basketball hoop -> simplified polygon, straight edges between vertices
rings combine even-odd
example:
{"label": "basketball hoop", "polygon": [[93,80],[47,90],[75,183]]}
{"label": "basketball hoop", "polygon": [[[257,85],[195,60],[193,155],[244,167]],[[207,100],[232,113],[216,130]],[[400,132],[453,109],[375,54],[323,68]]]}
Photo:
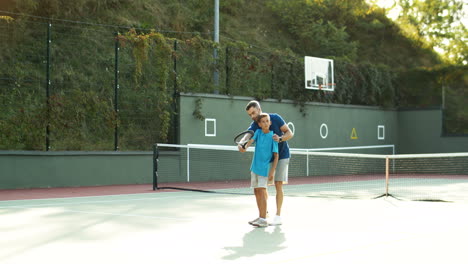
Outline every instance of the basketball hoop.
{"label": "basketball hoop", "polygon": [[324,85],[322,84],[318,84],[318,90],[323,91],[321,90],[328,91],[334,91],[334,89],[336,85],[335,83],[329,83]]}
{"label": "basketball hoop", "polygon": [[304,57],[305,83],[305,88],[308,89],[324,91],[329,91],[333,92],[336,86],[334,80],[334,73],[333,60],[329,59],[306,56]]}

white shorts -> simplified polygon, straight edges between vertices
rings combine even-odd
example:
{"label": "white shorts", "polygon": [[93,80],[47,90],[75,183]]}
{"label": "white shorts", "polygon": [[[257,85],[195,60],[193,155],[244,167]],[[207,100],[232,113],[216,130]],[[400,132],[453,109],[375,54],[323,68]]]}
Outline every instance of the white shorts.
{"label": "white shorts", "polygon": [[289,159],[280,159],[278,162],[277,167],[275,173],[275,182],[279,181],[282,182],[284,183],[282,184],[287,184],[288,182],[288,173]]}
{"label": "white shorts", "polygon": [[268,177],[258,175],[251,171],[251,188],[267,188],[268,185],[273,185],[273,182],[268,182]]}

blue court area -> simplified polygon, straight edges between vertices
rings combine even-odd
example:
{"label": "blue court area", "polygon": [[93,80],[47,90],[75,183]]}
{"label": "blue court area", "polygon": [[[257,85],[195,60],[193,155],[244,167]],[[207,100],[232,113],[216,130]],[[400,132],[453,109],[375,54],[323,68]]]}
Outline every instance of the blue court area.
{"label": "blue court area", "polygon": [[[254,196],[190,192],[157,192],[153,193],[70,198],[0,201],[0,264],[41,263],[192,263],[196,261],[202,263],[424,263],[465,263],[468,258],[468,203],[443,203],[407,201],[398,200],[391,197],[370,200],[297,197],[285,197],[283,209],[283,225],[263,228],[252,227],[247,222],[257,216]],[[275,203],[274,196],[269,196],[269,214],[274,214]]]}

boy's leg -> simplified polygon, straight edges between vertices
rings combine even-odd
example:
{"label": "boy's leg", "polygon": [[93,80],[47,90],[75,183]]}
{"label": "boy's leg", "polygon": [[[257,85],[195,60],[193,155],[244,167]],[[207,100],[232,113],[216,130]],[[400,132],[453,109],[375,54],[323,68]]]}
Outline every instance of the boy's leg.
{"label": "boy's leg", "polygon": [[259,211],[259,218],[266,218],[267,205],[266,204],[268,198],[267,187],[267,177],[256,175],[255,173],[251,172],[251,187],[254,188],[254,192],[258,209]]}
{"label": "boy's leg", "polygon": [[255,188],[254,191],[255,196],[256,200],[257,207],[259,211],[259,217],[261,217],[261,209],[260,211],[261,206],[261,202],[262,198],[261,197],[262,193],[260,191],[261,188]]}
{"label": "boy's leg", "polygon": [[256,188],[255,191],[257,202],[258,207],[259,211],[259,217],[262,218],[266,219],[267,204],[266,195],[266,189],[264,188]]}
{"label": "boy's leg", "polygon": [[249,223],[254,226],[260,227],[264,227],[268,226],[268,223],[266,219],[267,209],[267,203],[266,196],[265,191],[266,193],[266,188],[255,188],[255,193],[260,217],[254,221]]}
{"label": "boy's leg", "polygon": [[266,219],[267,215],[267,177],[257,175],[258,185],[254,188],[254,192],[256,196],[257,204],[259,212],[259,219],[254,222],[250,223],[253,225],[259,227],[264,227],[268,226],[268,223]]}

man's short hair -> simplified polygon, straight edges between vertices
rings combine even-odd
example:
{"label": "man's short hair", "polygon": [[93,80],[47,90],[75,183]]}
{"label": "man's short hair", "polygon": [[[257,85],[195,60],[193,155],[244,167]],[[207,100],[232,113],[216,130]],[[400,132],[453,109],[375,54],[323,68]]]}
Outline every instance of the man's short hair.
{"label": "man's short hair", "polygon": [[257,123],[259,123],[261,120],[262,119],[266,117],[267,118],[269,118],[269,114],[265,113],[262,113],[258,115],[257,119]]}
{"label": "man's short hair", "polygon": [[245,109],[247,111],[252,107],[254,107],[258,109],[261,109],[260,104],[258,101],[254,100],[250,101],[247,105]]}

